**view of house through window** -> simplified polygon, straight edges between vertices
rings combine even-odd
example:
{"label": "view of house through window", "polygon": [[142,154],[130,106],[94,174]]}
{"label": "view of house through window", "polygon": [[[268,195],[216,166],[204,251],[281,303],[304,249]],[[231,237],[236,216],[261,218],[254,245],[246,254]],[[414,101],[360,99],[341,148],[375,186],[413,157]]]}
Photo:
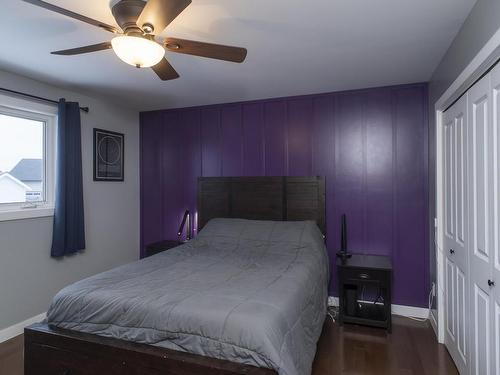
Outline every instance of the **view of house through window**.
{"label": "view of house through window", "polygon": [[0,113],[0,204],[11,203],[35,202],[44,201],[44,196],[43,169],[44,163],[44,144],[45,122],[21,117],[4,113]]}

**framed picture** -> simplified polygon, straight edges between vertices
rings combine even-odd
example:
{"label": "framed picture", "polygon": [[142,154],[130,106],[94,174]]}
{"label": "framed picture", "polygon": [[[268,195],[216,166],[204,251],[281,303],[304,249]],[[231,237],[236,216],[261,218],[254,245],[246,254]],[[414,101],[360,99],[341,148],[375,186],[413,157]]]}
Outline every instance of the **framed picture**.
{"label": "framed picture", "polygon": [[94,181],[124,181],[124,134],[114,132],[95,128],[93,130],[94,139],[93,142],[94,154],[93,177]]}

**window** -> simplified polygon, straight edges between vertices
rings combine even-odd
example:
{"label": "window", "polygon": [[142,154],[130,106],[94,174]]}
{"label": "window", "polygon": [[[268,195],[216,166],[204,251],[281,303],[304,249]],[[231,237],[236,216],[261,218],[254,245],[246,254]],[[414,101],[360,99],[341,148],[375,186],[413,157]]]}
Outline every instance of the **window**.
{"label": "window", "polygon": [[54,192],[54,176],[56,108],[38,103],[6,96],[0,95],[0,220],[9,220],[40,216],[47,216],[53,214]]}

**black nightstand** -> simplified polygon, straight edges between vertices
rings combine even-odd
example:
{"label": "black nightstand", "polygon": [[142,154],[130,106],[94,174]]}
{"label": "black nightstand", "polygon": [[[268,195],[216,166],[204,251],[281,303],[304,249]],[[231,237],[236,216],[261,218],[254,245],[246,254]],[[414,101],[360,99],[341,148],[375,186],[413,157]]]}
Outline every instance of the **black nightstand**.
{"label": "black nightstand", "polygon": [[164,251],[178,246],[183,244],[183,242],[171,240],[166,240],[146,245],[144,257],[148,257],[159,253]]}
{"label": "black nightstand", "polygon": [[383,256],[377,256],[353,254],[352,257],[344,261],[338,259],[337,264],[339,279],[339,317],[338,321],[341,326],[344,322],[386,328],[390,334],[392,328],[391,309],[391,290],[392,266],[390,258]]}

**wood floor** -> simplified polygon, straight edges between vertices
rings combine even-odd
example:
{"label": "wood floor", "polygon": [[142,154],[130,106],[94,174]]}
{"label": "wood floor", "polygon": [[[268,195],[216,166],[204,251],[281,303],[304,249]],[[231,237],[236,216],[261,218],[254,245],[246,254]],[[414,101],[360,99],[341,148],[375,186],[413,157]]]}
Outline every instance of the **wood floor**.
{"label": "wood floor", "polygon": [[21,335],[0,344],[0,375],[23,375],[23,336]]}
{"label": "wood floor", "polygon": [[[437,343],[434,333],[428,323],[415,322],[406,318],[393,316],[393,333],[389,336],[384,330],[352,325],[346,325],[342,328],[328,319],[324,326],[313,368],[312,375],[327,375],[348,374],[365,375],[430,375],[459,374],[444,346]],[[23,375],[23,363],[22,356],[23,340],[20,336],[0,344],[0,375]]]}
{"label": "wood floor", "polygon": [[450,356],[445,347],[437,342],[435,335],[429,323],[424,323],[393,315],[393,332],[389,336],[384,330],[346,324],[342,328],[328,320],[325,324],[322,335],[318,344],[318,349],[313,367],[312,375],[362,374],[377,375],[431,375],[458,374]]}

